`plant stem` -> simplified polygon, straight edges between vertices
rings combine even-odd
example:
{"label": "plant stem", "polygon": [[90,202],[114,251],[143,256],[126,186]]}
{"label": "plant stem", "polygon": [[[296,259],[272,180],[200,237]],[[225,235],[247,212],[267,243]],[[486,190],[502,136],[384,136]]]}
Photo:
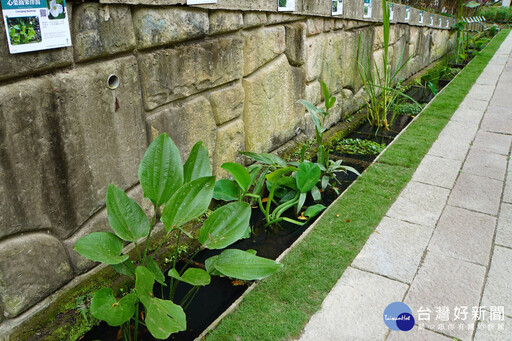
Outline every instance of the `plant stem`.
{"label": "plant stem", "polygon": [[138,333],[139,315],[139,303],[136,304],[135,313],[135,318],[134,335],[134,340],[136,341],[138,337]]}
{"label": "plant stem", "polygon": [[142,263],[142,265],[146,266],[147,255],[147,251],[149,247],[149,242],[151,235],[152,232],[157,223],[157,219],[158,207],[157,208],[155,204],[153,204],[154,209],[154,213],[153,215],[149,233],[148,234],[145,245],[143,258]]}

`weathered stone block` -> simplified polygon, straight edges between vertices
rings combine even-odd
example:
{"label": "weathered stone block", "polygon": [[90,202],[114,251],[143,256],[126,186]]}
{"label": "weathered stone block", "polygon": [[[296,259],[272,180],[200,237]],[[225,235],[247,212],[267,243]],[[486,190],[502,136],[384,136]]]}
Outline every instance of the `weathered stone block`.
{"label": "weathered stone block", "polygon": [[241,119],[229,123],[224,126],[219,128],[217,132],[217,138],[214,159],[214,171],[216,176],[219,177],[225,178],[229,177],[229,173],[220,167],[224,162],[234,162],[243,163],[243,158],[239,152],[245,150],[245,141],[244,124]]}
{"label": "weathered stone block", "polygon": [[[9,53],[7,37],[5,30],[5,24],[0,25],[0,80],[2,80],[34,73],[53,69],[70,65],[73,61],[73,47],[46,50],[34,52],[14,54]],[[69,19],[72,11],[72,4],[68,2],[66,6]]]}
{"label": "weathered stone block", "polygon": [[285,53],[287,57],[290,64],[294,66],[300,66],[304,64],[306,60],[306,33],[307,27],[305,23],[294,23],[296,24],[287,25],[285,26],[286,32],[286,48]]}
{"label": "weathered stone block", "polygon": [[308,17],[306,21],[307,29],[307,35],[310,36],[318,34],[322,32],[323,32],[324,26],[324,19],[322,18],[312,17]]}
{"label": "weathered stone block", "polygon": [[315,0],[304,0],[303,3],[303,10],[305,13],[316,14],[327,15],[331,15],[332,11],[331,10],[331,1]]}
{"label": "weathered stone block", "polygon": [[161,105],[231,81],[242,77],[242,53],[243,41],[239,35],[223,37],[146,54],[139,55],[139,66],[141,70],[145,107],[149,110]]}
{"label": "weathered stone block", "polygon": [[316,35],[318,36],[309,37],[306,42],[306,48],[307,54],[305,67],[306,71],[306,80],[309,82],[318,79],[322,70],[323,61],[326,49],[327,39],[326,35]]}
{"label": "weathered stone block", "polygon": [[321,86],[319,81],[314,81],[306,85],[305,92],[306,96],[305,97],[306,100],[314,104],[315,105],[317,105],[322,101]]}
{"label": "weathered stone block", "polygon": [[135,48],[135,36],[133,28],[131,10],[129,6],[107,5],[101,5],[97,3],[84,3],[77,6],[73,19],[73,31],[75,32],[74,47],[74,52],[76,60],[83,61],[131,50]]}
{"label": "weathered stone block", "polygon": [[333,19],[325,19],[324,24],[324,32],[328,32],[333,30],[335,26],[335,20]]}
{"label": "weathered stone block", "polygon": [[[134,58],[125,58],[73,70],[54,77],[42,77],[0,87],[2,102],[0,110],[0,160],[0,204],[3,212],[0,216],[0,237],[29,230],[48,229],[61,238],[68,237],[104,204],[105,191],[110,182],[124,189],[133,186],[137,181],[137,168],[147,144],[141,104],[138,73]],[[113,91],[107,87],[107,77],[114,72],[119,78],[119,87]]]}
{"label": "weathered stone block", "polygon": [[226,11],[215,11],[210,13],[210,34],[216,34],[229,32],[239,30],[243,25],[243,18],[242,13],[238,12]]}
{"label": "weathered stone block", "polygon": [[244,60],[244,76],[249,75],[265,64],[274,59],[285,51],[286,47],[285,28],[281,26],[266,28],[260,28],[244,32],[243,33],[245,43],[243,48]]}
{"label": "weathered stone block", "polygon": [[138,48],[146,48],[174,43],[204,36],[208,34],[209,24],[208,12],[204,10],[188,8],[172,7],[159,8],[139,7],[134,9],[133,18]]}
{"label": "weathered stone block", "polygon": [[215,120],[217,125],[221,125],[242,115],[243,113],[245,94],[242,84],[238,83],[236,85],[214,91],[210,95],[210,100]]}
{"label": "weathered stone block", "polygon": [[267,17],[266,13],[254,12],[248,12],[243,14],[244,26],[245,28],[249,28],[264,25],[267,21]]}
{"label": "weathered stone block", "polygon": [[303,16],[298,15],[294,14],[274,13],[268,13],[267,18],[267,24],[269,25],[283,23],[300,20],[304,18]]}
{"label": "weathered stone block", "polygon": [[196,142],[203,141],[209,152],[210,157],[215,149],[216,139],[216,126],[215,121],[210,103],[204,96],[199,96],[179,103],[173,103],[173,105],[149,117],[147,121],[152,130],[156,131],[159,134],[166,132],[178,146],[183,163],[187,159],[191,149]]}
{"label": "weathered stone block", "polygon": [[252,75],[244,79],[243,84],[246,95],[244,114],[244,121],[246,129],[246,149],[253,152],[269,152],[294,137],[296,128],[302,126],[303,108],[295,102],[304,97],[304,87],[305,81],[303,71],[298,68],[294,68],[289,65],[286,57],[283,55]]}
{"label": "weathered stone block", "polygon": [[70,280],[73,274],[63,246],[57,239],[47,234],[37,233],[9,239],[0,244],[0,302],[4,317],[12,318],[23,312]]}
{"label": "weathered stone block", "polygon": [[327,38],[325,54],[324,53],[322,69],[320,75],[320,79],[324,81],[332,94],[341,91],[343,85],[342,82],[342,75],[345,70],[343,64],[345,62],[343,59],[345,50],[343,36],[337,33],[335,34],[329,34]]}

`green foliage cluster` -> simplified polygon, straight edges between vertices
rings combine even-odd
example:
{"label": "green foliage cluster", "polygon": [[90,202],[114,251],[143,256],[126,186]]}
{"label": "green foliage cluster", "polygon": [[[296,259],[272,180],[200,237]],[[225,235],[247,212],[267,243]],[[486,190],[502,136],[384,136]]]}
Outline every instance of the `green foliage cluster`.
{"label": "green foliage cluster", "polygon": [[390,29],[389,8],[386,0],[384,0],[382,5],[383,17],[383,46],[382,67],[380,67],[378,61],[372,60],[373,48],[368,48],[369,53],[360,59],[359,58],[361,51],[361,40],[359,40],[358,53],[358,72],[363,84],[363,88],[368,96],[367,102],[368,118],[369,122],[378,129],[388,130],[395,120],[396,116],[392,109],[400,99],[405,99],[414,100],[403,93],[395,84],[400,84],[399,75],[402,70],[407,64],[412,56],[405,60],[403,60],[405,48],[403,49],[398,62],[394,67],[389,56],[389,39]]}
{"label": "green foliage cluster", "polygon": [[414,103],[401,103],[394,108],[394,111],[399,115],[415,116],[420,113],[424,106],[420,104],[418,105]]}
{"label": "green foliage cluster", "polygon": [[380,144],[376,142],[368,140],[354,139],[350,138],[346,138],[341,140],[337,142],[336,149],[340,152],[350,154],[373,155],[377,155],[381,153],[385,149],[386,145],[384,144]]}
{"label": "green foliage cluster", "polygon": [[41,33],[39,21],[37,17],[33,16],[34,17],[25,17],[7,18],[8,30],[10,40],[12,45],[19,45],[24,44],[42,42]]}
{"label": "green foliage cluster", "polygon": [[478,9],[477,14],[479,16],[483,16],[487,22],[491,23],[504,22],[509,23],[507,22],[512,22],[512,7],[490,6],[482,6]]}
{"label": "green foliage cluster", "polygon": [[[74,246],[77,252],[88,259],[108,264],[121,274],[132,277],[135,281],[135,287],[123,297],[116,298],[112,289],[105,287],[97,291],[92,298],[90,309],[92,316],[113,326],[121,326],[123,340],[137,340],[139,325],[144,325],[156,339],[167,339],[171,334],[186,330],[186,316],[184,310],[191,302],[200,287],[208,285],[212,276],[223,276],[245,280],[255,280],[267,277],[279,269],[282,265],[272,260],[256,256],[255,252],[232,249],[223,250],[219,255],[208,258],[201,267],[190,267],[191,261],[180,268],[177,263],[181,249],[180,239],[184,235],[195,238],[183,228],[187,223],[196,219],[207,211],[214,195],[215,179],[212,175],[208,153],[203,143],[199,142],[193,147],[187,161],[182,165],[179,150],[168,135],[164,134],[154,140],[145,153],[138,171],[139,180],[145,197],[152,201],[154,214],[148,219],[142,208],[122,190],[112,184],[108,186],[106,197],[108,219],[113,232],[94,232],[79,239]],[[203,249],[224,249],[238,240],[250,236],[251,205],[244,202],[233,202],[216,209],[205,220],[196,239],[201,246],[190,259]],[[172,260],[172,268],[167,274],[171,278],[167,297],[157,298],[152,291],[156,281],[162,286],[167,286],[164,274],[153,257],[172,234],[176,239],[175,254]],[[155,251],[150,252],[149,243],[152,232],[161,220],[166,232]],[[180,302],[174,302],[174,297],[179,281],[193,286]],[[133,260],[124,250],[125,243],[135,244],[136,255]],[[141,304],[146,313],[140,315]],[[130,329],[132,319],[134,328]]]}

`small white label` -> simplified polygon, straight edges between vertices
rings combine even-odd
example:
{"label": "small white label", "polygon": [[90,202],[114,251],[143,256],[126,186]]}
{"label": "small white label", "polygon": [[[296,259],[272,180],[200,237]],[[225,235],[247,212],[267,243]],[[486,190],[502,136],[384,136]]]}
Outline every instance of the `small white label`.
{"label": "small white label", "polygon": [[392,20],[394,19],[394,4],[389,4],[389,19]]}
{"label": "small white label", "polygon": [[277,0],[278,2],[278,11],[295,11],[295,0]]}
{"label": "small white label", "polygon": [[343,13],[343,0],[332,0],[332,15],[342,15]]}
{"label": "small white label", "polygon": [[372,16],[372,0],[364,0],[363,14],[363,18],[371,18]]}
{"label": "small white label", "polygon": [[410,6],[406,6],[405,13],[405,20],[408,21],[409,21],[410,17]]}

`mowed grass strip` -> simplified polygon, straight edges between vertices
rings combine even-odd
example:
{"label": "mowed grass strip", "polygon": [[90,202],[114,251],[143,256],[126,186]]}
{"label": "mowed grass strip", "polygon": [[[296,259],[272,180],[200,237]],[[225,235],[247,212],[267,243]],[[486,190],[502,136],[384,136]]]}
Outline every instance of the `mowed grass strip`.
{"label": "mowed grass strip", "polygon": [[235,311],[222,320],[218,326],[206,336],[206,340],[235,340],[262,341],[287,340],[298,336],[309,319],[321,306],[323,300],[361,249],[368,238],[399,194],[411,178],[418,165],[438,135],[489,61],[506,37],[509,31],[501,31],[491,42],[457,77],[431,104],[381,157],[378,163],[371,165],[367,170],[339,200],[329,208],[307,237],[290,252],[283,260],[284,268],[272,276],[260,282],[253,291],[248,294]]}

